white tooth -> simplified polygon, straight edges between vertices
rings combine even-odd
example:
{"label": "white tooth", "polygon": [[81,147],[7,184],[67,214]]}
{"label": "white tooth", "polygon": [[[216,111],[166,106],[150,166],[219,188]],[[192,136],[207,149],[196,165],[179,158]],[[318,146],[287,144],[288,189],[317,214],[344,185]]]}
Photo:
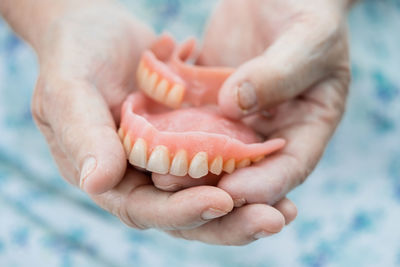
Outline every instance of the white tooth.
{"label": "white tooth", "polygon": [[249,166],[251,162],[249,158],[244,158],[246,159],[241,159],[243,160],[239,161],[236,167],[239,169],[239,168],[243,168]]}
{"label": "white tooth", "polygon": [[142,62],[141,60],[137,69],[137,73],[136,71],[137,76],[136,77],[138,82],[140,81],[143,76],[144,66],[143,60]]}
{"label": "white tooth", "polygon": [[142,75],[139,79],[139,86],[141,90],[146,91],[147,89],[146,85],[147,85],[150,73],[148,68],[144,67],[142,74]]}
{"label": "white tooth", "polygon": [[161,174],[167,174],[169,170],[170,162],[170,157],[169,152],[167,147],[160,145],[155,148],[151,154],[146,168],[149,171]]}
{"label": "white tooth", "polygon": [[132,144],[131,139],[129,135],[126,135],[124,139],[124,142],[123,143],[127,157],[129,156],[132,146]]}
{"label": "white tooth", "polygon": [[198,152],[193,158],[190,164],[189,171],[189,175],[193,178],[199,178],[205,176],[208,172],[208,156],[206,152]]}
{"label": "white tooth", "polygon": [[224,171],[230,174],[231,173],[234,171],[235,167],[235,158],[234,160],[233,158],[229,160],[224,163],[223,168]]}
{"label": "white tooth", "polygon": [[221,174],[223,165],[223,160],[221,156],[217,156],[212,162],[210,166],[210,172],[217,175]]}
{"label": "white tooth", "polygon": [[179,150],[175,155],[172,162],[170,170],[170,174],[177,176],[184,176],[187,174],[188,170],[188,161],[187,152],[184,150]]}
{"label": "white tooth", "polygon": [[121,140],[124,140],[124,132],[122,128],[119,128],[118,133],[119,136]]}
{"label": "white tooth", "polygon": [[157,73],[155,71],[149,78],[148,84],[147,85],[147,89],[146,89],[149,94],[152,94],[153,90],[154,92],[155,86],[159,77]]}
{"label": "white tooth", "polygon": [[141,138],[139,138],[135,143],[129,156],[129,162],[133,165],[142,168],[146,168],[147,158],[147,145],[146,141]]}
{"label": "white tooth", "polygon": [[165,98],[168,90],[169,84],[167,80],[163,79],[164,80],[161,80],[154,91],[153,95],[155,99],[160,101],[164,101]]}
{"label": "white tooth", "polygon": [[185,91],[183,86],[179,84],[175,84],[171,89],[169,92],[165,101],[165,104],[173,108],[178,108],[183,100],[184,92]]}
{"label": "white tooth", "polygon": [[253,159],[252,158],[252,162],[256,163],[257,162],[261,161],[264,157],[264,155],[262,155],[257,157]]}

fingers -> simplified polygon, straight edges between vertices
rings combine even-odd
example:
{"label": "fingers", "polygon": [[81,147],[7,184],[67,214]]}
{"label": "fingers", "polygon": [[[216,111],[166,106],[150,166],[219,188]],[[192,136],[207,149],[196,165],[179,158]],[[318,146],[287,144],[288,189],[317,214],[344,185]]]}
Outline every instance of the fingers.
{"label": "fingers", "polygon": [[[338,123],[344,110],[346,89],[335,88],[338,84],[332,81],[321,84],[311,91],[301,99],[286,106],[285,112],[278,111],[277,119],[260,118],[253,122],[253,126],[263,133],[274,134],[270,137],[281,137],[288,141],[284,149],[256,164],[246,168],[238,170],[231,174],[223,176],[217,186],[230,194],[236,203],[263,203],[274,204],[283,197],[292,189],[303,182],[310,173],[314,169]],[[291,120],[290,113],[294,116],[298,120]],[[279,127],[273,130],[271,126]],[[284,115],[289,118],[286,121]]]}
{"label": "fingers", "polygon": [[150,184],[150,179],[142,173],[129,169],[126,176],[123,180],[116,188],[101,195],[94,195],[93,198],[99,205],[117,216],[128,225],[140,228],[155,228],[168,230],[193,228],[206,223],[215,218],[223,216],[231,211],[233,207],[233,202],[229,195],[219,188],[208,186],[195,187],[174,193],[160,191]]}
{"label": "fingers", "polygon": [[204,185],[213,185],[215,186],[220,178],[220,176],[209,174],[206,176],[199,179],[194,179],[188,176],[180,177],[172,175],[166,174],[168,175],[164,175],[152,173],[152,179],[155,186],[161,190],[168,191],[177,191],[181,189],[195,186]]}
{"label": "fingers", "polygon": [[285,224],[287,225],[291,223],[297,216],[297,208],[293,202],[285,197],[281,200],[277,202],[274,206],[284,217],[285,219]]}
{"label": "fingers", "polygon": [[292,189],[302,183],[315,166],[321,156],[326,145],[328,133],[324,129],[320,129],[319,125],[311,124],[306,124],[299,126],[294,126],[285,132],[284,137],[288,142],[286,147],[281,152],[267,158],[255,165],[235,171],[234,173],[223,176],[217,186],[229,193],[236,203],[263,203],[274,204]]}
{"label": "fingers", "polygon": [[348,61],[347,42],[346,38],[339,38],[343,31],[340,23],[322,27],[297,23],[276,40],[264,53],[240,66],[236,71],[225,83],[220,90],[218,102],[221,109],[227,116],[237,119],[264,109],[268,109],[293,98],[323,79],[328,77],[336,69],[348,69]]}
{"label": "fingers", "polygon": [[262,204],[251,204],[234,210],[233,212],[221,218],[214,220],[195,229],[172,231],[169,234],[191,240],[198,240],[207,243],[225,245],[242,245],[247,244],[261,238],[266,237],[279,232],[285,226],[285,220],[282,214],[275,208]]}
{"label": "fingers", "polygon": [[51,131],[57,144],[75,169],[75,177],[67,177],[90,194],[101,193],[115,186],[121,180],[126,168],[126,160],[123,148],[116,131],[113,119],[103,98],[92,85],[81,82],[73,82],[61,80],[46,82],[47,88],[38,88],[35,97],[33,110],[37,119],[42,124],[46,124]]}

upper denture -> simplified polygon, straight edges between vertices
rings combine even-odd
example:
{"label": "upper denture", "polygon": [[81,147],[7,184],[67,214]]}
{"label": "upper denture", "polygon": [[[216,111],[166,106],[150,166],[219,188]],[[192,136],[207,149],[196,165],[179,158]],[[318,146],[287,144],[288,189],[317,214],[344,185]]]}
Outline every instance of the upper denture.
{"label": "upper denture", "polygon": [[[175,50],[170,50],[169,54],[163,53],[163,59],[157,58],[157,54],[152,51],[145,51],[142,56],[137,73],[137,79],[139,84],[139,88],[149,97],[172,108],[178,108],[184,102],[190,103],[191,105],[200,106],[205,104],[216,103],[219,89],[225,80],[233,73],[234,69],[222,67],[206,67],[188,64],[187,61],[191,58],[194,53],[195,47],[195,40],[191,39],[186,42]],[[171,44],[172,40],[168,36],[164,36],[157,42]]]}

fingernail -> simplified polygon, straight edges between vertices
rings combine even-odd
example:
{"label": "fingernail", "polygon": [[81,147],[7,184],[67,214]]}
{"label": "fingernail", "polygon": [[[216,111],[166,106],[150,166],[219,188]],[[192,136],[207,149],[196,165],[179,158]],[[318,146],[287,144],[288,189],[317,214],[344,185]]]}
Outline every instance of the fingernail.
{"label": "fingernail", "polygon": [[217,209],[210,208],[202,213],[201,218],[204,220],[209,220],[213,219],[226,215],[227,213],[221,210],[217,210]]}
{"label": "fingernail", "polygon": [[96,160],[94,157],[90,157],[85,160],[81,171],[80,180],[80,188],[83,189],[84,189],[84,185],[88,177],[95,169],[97,165],[97,161]]}
{"label": "fingernail", "polygon": [[247,201],[243,198],[239,198],[241,199],[234,199],[234,207],[242,207],[246,202]]}
{"label": "fingernail", "polygon": [[238,97],[238,104],[241,109],[245,111],[251,111],[257,108],[257,98],[256,91],[254,85],[249,82],[244,82],[238,87],[237,91]]}
{"label": "fingernail", "polygon": [[271,235],[270,233],[264,231],[260,231],[262,232],[259,232],[254,235],[254,239],[259,239],[267,237]]}

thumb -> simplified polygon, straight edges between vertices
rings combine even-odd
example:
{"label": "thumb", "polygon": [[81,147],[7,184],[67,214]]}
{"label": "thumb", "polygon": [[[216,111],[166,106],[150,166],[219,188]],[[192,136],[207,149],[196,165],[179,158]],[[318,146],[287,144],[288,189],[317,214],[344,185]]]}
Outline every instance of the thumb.
{"label": "thumb", "polygon": [[[301,34],[291,31],[277,40],[261,55],[241,65],[227,80],[220,90],[218,100],[221,110],[229,117],[236,119],[252,114],[260,110],[267,109],[279,104],[298,95],[318,81],[324,76],[327,71],[323,64],[326,60],[324,52],[324,47],[318,46],[319,41],[309,36],[305,36],[301,39]],[[324,56],[323,61],[321,56]]]}
{"label": "thumb", "polygon": [[101,95],[94,86],[86,82],[68,81],[59,81],[53,83],[53,87],[46,88],[44,95],[44,115],[50,127],[59,146],[71,164],[72,168],[76,169],[77,177],[71,177],[73,181],[89,194],[96,194],[105,192],[114,187],[122,178],[126,170],[126,157],[121,143],[116,131],[114,121],[106,103]]}

